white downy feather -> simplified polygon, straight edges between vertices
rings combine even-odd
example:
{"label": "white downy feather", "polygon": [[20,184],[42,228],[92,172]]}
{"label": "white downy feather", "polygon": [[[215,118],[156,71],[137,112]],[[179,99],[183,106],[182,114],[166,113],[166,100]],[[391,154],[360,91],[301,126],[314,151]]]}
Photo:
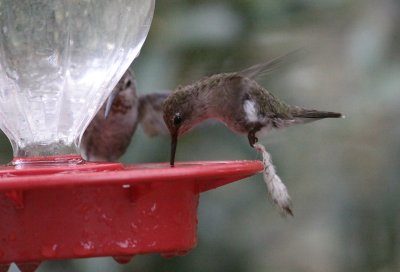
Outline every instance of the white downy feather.
{"label": "white downy feather", "polygon": [[276,173],[275,169],[270,156],[266,150],[264,146],[259,143],[254,144],[255,149],[262,154],[264,167],[263,176],[267,186],[269,195],[273,203],[276,205],[283,216],[289,215],[293,215],[291,208],[291,200],[286,187],[279,177]]}
{"label": "white downy feather", "polygon": [[245,100],[243,106],[244,110],[246,114],[246,117],[249,122],[257,122],[258,120],[258,116],[257,111],[255,106],[255,102],[251,100]]}

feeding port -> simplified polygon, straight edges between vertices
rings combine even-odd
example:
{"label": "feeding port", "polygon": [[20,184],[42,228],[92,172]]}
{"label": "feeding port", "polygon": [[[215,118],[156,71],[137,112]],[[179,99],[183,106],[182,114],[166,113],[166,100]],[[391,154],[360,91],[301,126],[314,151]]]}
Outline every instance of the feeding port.
{"label": "feeding port", "polygon": [[125,165],[118,163],[105,163],[85,162],[79,155],[79,141],[84,130],[108,96],[119,79],[140,51],[149,30],[154,10],[154,1],[126,0],[111,1],[105,0],[49,0],[25,1],[3,0],[0,5],[0,127],[12,143],[14,158],[10,165],[0,166],[0,271],[7,271],[10,264],[14,261],[23,272],[34,271],[44,260],[106,256],[111,256],[121,263],[128,262],[133,255],[157,252],[166,256],[183,255],[196,245],[197,209],[200,193],[252,175],[262,170],[263,166],[260,161],[235,161],[178,163],[173,169],[167,164],[149,164]]}

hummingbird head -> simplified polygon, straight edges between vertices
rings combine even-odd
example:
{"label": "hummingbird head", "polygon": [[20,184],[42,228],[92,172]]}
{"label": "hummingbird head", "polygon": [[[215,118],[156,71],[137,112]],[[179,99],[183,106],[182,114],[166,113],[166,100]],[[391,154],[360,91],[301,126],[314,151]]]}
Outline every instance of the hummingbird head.
{"label": "hummingbird head", "polygon": [[114,88],[112,92],[107,100],[105,104],[104,117],[107,118],[111,112],[116,112],[124,113],[124,108],[128,108],[133,105],[137,103],[137,95],[135,75],[128,69]]}
{"label": "hummingbird head", "polygon": [[186,132],[191,129],[194,125],[193,119],[196,110],[193,103],[190,92],[179,90],[173,93],[164,101],[163,108],[163,117],[166,124],[169,130],[171,137],[171,150],[170,165],[174,166],[175,155],[177,144],[178,137]]}

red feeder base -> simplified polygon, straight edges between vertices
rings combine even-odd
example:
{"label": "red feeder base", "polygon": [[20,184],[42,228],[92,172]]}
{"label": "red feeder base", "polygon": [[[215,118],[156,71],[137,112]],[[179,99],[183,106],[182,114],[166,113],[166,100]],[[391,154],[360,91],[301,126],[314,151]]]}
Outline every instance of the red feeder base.
{"label": "red feeder base", "polygon": [[40,262],[45,260],[105,256],[112,256],[121,263],[128,262],[133,255],[157,252],[167,256],[172,256],[184,254],[196,245],[197,207],[200,193],[249,176],[261,171],[264,165],[258,161],[228,161],[226,162],[201,162],[179,163],[173,168],[166,164],[123,165],[118,163],[85,163],[72,166],[61,166],[29,167],[24,169],[8,166],[0,168],[0,261],[0,272],[5,270],[11,262],[15,262],[24,271],[34,271]]}

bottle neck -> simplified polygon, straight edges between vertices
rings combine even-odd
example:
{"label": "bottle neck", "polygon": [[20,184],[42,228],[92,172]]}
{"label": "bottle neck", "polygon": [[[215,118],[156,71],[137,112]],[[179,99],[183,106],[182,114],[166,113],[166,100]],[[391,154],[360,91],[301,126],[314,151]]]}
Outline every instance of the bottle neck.
{"label": "bottle neck", "polygon": [[73,143],[69,145],[66,145],[62,143],[52,143],[48,144],[35,143],[22,147],[13,145],[13,149],[14,157],[10,165],[29,165],[36,164],[34,165],[73,164],[77,164],[83,161],[83,160],[79,154],[79,149],[76,144]]}

